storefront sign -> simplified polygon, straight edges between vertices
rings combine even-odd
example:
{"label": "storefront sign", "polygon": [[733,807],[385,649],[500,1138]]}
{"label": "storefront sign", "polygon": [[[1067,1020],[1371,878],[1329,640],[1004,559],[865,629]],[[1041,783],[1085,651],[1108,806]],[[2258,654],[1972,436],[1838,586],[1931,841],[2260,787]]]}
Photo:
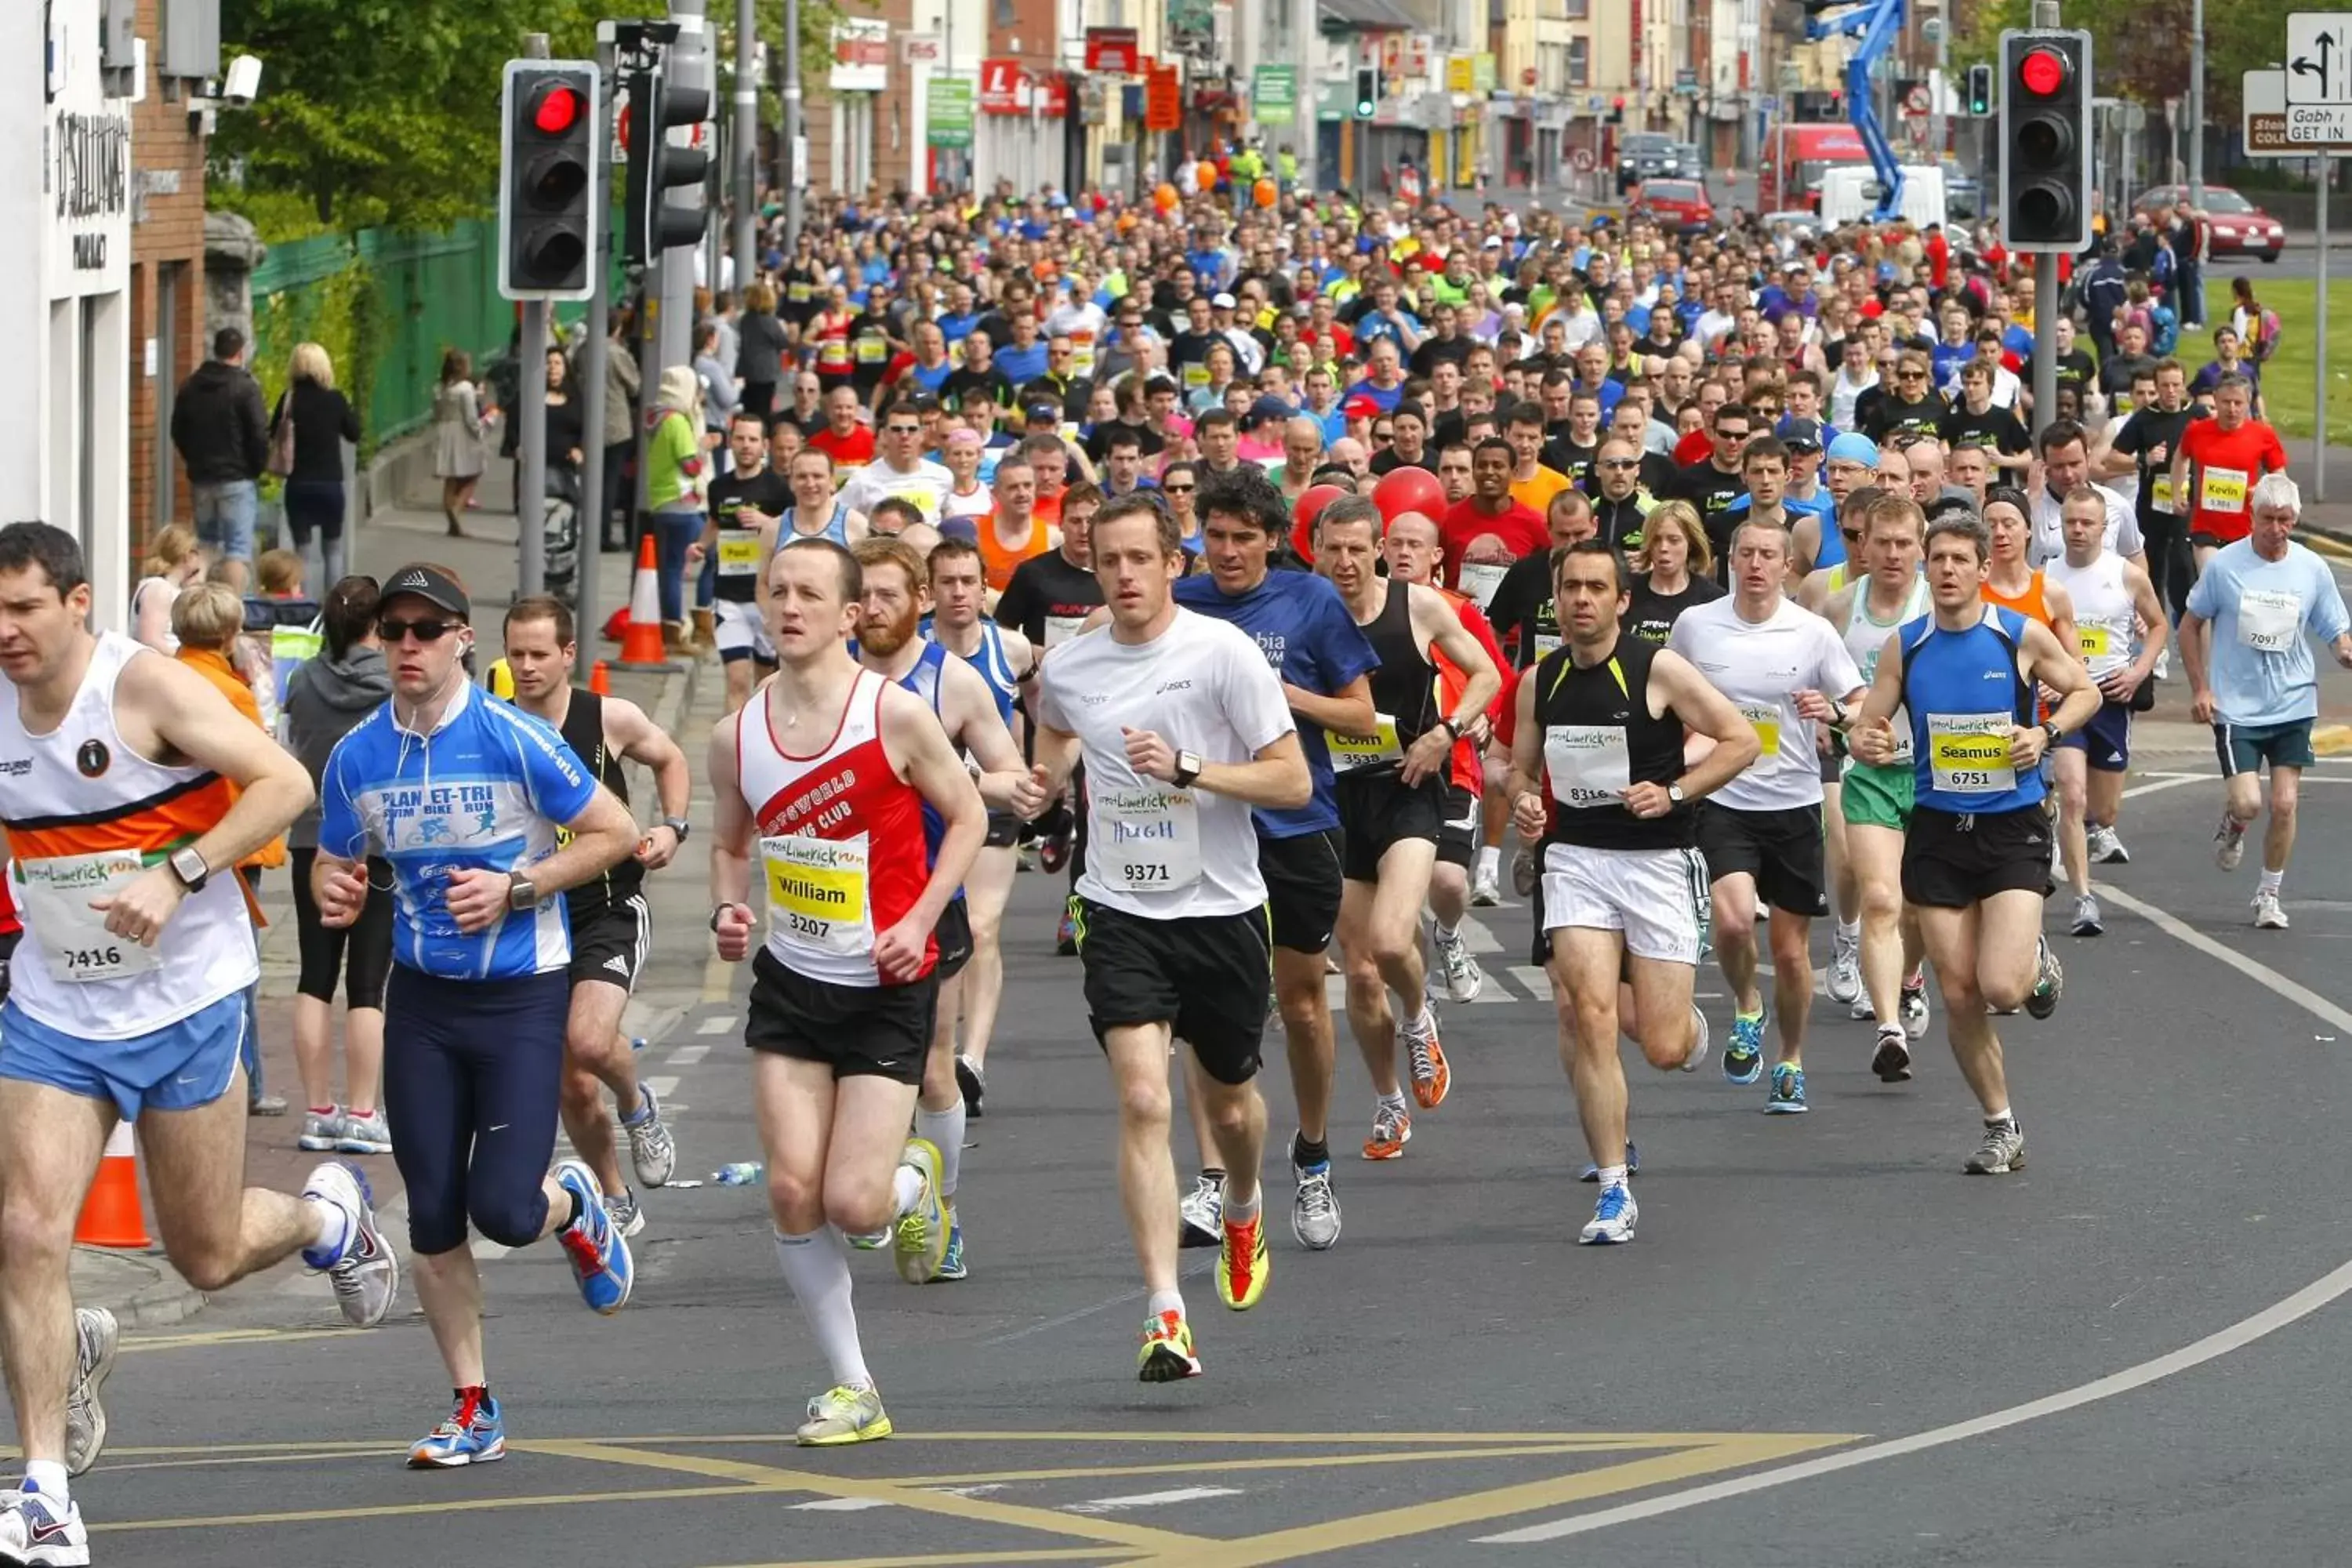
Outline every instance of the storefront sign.
{"label": "storefront sign", "polygon": [[1252,93],[1255,117],[1261,125],[1287,126],[1295,123],[1297,116],[1297,79],[1296,68],[1288,65],[1259,65],[1255,68]]}
{"label": "storefront sign", "polygon": [[865,17],[845,17],[835,22],[832,31],[832,65],[827,84],[834,92],[880,92],[887,87],[890,58],[889,26],[886,19]]}
{"label": "storefront sign", "polygon": [[1134,27],[1087,27],[1085,37],[1085,64],[1087,71],[1119,75],[1132,75],[1138,73],[1138,31]]}
{"label": "storefront sign", "polygon": [[1182,125],[1181,94],[1177,68],[1172,65],[1154,65],[1148,74],[1145,91],[1145,128],[1151,132],[1175,131]]}
{"label": "storefront sign", "polygon": [[972,83],[961,78],[935,77],[929,81],[927,103],[927,142],[932,148],[968,148],[972,145],[974,100]]}

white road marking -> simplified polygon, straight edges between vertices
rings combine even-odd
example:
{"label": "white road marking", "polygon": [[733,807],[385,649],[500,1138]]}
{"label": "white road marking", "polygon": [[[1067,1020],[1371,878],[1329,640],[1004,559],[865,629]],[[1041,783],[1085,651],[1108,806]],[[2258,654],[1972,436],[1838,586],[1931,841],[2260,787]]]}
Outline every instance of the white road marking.
{"label": "white road marking", "polygon": [[726,1034],[737,1026],[739,1021],[725,1015],[704,1018],[698,1026],[697,1031],[698,1035],[710,1036]]}
{"label": "white road marking", "polygon": [[679,1080],[674,1076],[651,1076],[643,1079],[643,1084],[657,1099],[667,1100],[677,1089]]}
{"label": "white road marking", "polygon": [[1504,951],[1503,945],[1484,922],[1475,915],[1465,915],[1456,928],[1467,951],[1475,955],[1488,954]]}
{"label": "white road marking", "polygon": [[1241,1495],[1241,1489],[1219,1487],[1191,1487],[1155,1492],[1105,1499],[1065,1506],[1062,1511],[1081,1514],[1098,1514],[1131,1509],[1160,1506]]}
{"label": "white road marking", "polygon": [[[2352,1292],[2352,1262],[2347,1263],[2278,1302],[2187,1346],[2060,1393],[1927,1431],[1612,1508],[1474,1539],[1479,1543],[1513,1545],[1543,1543],[1672,1513],[1977,1437],[2126,1394],[2239,1351]],[[2102,895],[2150,921],[2161,931],[2245,975],[2339,1030],[2352,1030],[2352,1015],[2278,973],[2200,933],[2166,911],[2106,886]]]}
{"label": "white road marking", "polygon": [[835,1497],[822,1499],[793,1506],[793,1511],[860,1511],[871,1509],[895,1506],[885,1500],[866,1497]]}
{"label": "white road marking", "polygon": [[1509,966],[1506,972],[1532,996],[1538,999],[1549,1001],[1551,997],[1550,984],[1547,971],[1541,968],[1521,964]]}
{"label": "white road marking", "polygon": [[2167,774],[2157,777],[2154,781],[2132,786],[2124,791],[2121,799],[2133,799],[2194,783],[2220,782],[2218,775],[2205,774]]}
{"label": "white road marking", "polygon": [[687,1046],[681,1047],[671,1052],[665,1061],[666,1066],[683,1068],[697,1065],[708,1055],[708,1046]]}

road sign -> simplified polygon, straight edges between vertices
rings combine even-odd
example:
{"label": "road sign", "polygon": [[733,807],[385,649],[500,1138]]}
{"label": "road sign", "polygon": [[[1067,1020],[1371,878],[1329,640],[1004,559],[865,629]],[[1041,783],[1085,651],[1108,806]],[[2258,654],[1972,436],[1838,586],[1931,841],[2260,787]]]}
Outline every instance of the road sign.
{"label": "road sign", "polygon": [[1252,100],[1255,117],[1262,126],[1287,126],[1295,123],[1297,117],[1297,68],[1293,66],[1260,64],[1254,68]]}
{"label": "road sign", "polygon": [[[2242,83],[2242,142],[2248,156],[2267,158],[2306,157],[2352,151],[2352,140],[2333,143],[2298,142],[2289,140],[2289,110],[2285,99],[2287,73],[2281,68],[2244,71]],[[2326,110],[2305,110],[2310,114]]]}
{"label": "road sign", "polygon": [[1591,173],[1596,166],[1595,153],[1588,147],[1577,147],[1572,150],[1570,155],[1571,167],[1578,173]]}
{"label": "road sign", "polygon": [[2290,107],[2309,105],[2352,105],[2352,13],[2291,13],[2286,21],[2286,102]]}
{"label": "road sign", "polygon": [[2286,110],[2286,135],[2289,142],[2300,148],[2311,149],[2322,144],[2332,144],[2352,140],[2352,105],[2297,105],[2290,102]]}

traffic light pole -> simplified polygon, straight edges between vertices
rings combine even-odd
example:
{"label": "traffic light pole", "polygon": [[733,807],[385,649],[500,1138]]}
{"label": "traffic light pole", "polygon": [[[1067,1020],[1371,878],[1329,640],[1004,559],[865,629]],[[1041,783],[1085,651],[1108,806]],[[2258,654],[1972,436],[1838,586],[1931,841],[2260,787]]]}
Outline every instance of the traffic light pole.
{"label": "traffic light pole", "polygon": [[2047,252],[2035,256],[2034,285],[2035,343],[2032,370],[2033,424],[2037,429],[2047,426],[2055,416],[2055,397],[2057,384],[2057,353],[2055,326],[2060,317],[2059,256]]}
{"label": "traffic light pole", "polygon": [[[597,584],[610,500],[604,494],[604,428],[606,413],[608,361],[610,349],[611,206],[612,183],[608,177],[596,206],[590,261],[593,289],[586,308],[585,337],[578,376],[583,402],[583,455],[580,506],[575,521],[577,565],[572,587],[575,629],[583,637],[597,625]],[[602,91],[596,132],[600,149],[613,146],[617,56],[615,34],[610,21],[599,23],[595,58]]]}
{"label": "traffic light pole", "polygon": [[[800,179],[800,149],[804,133],[803,100],[801,68],[801,11],[799,0],[785,0],[782,138],[787,173],[785,182],[786,250],[789,255],[795,247],[803,224],[803,195]],[[954,68],[952,57],[948,64]]]}
{"label": "traffic light pole", "polygon": [[[757,156],[757,121],[758,83],[753,67],[756,46],[755,0],[737,0],[736,56],[732,100],[734,112],[732,247],[738,289],[748,288],[756,278],[755,226],[758,217]],[[763,419],[770,410],[759,410]]]}
{"label": "traffic light pole", "polygon": [[[543,593],[545,571],[546,413],[549,305],[543,299],[520,301],[520,394],[516,436],[519,457],[515,500],[519,537],[518,597]],[[528,34],[523,52],[526,58],[547,58],[549,48],[545,34]]]}

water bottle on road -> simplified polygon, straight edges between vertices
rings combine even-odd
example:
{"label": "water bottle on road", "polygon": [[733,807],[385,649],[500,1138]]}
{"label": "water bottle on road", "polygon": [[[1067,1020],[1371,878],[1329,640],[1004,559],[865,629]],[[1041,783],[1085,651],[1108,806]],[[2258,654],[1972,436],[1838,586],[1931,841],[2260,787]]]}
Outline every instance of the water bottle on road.
{"label": "water bottle on road", "polygon": [[761,1180],[764,1172],[763,1165],[758,1163],[733,1163],[726,1165],[713,1174],[711,1180],[717,1184],[726,1186],[742,1186],[753,1184]]}

